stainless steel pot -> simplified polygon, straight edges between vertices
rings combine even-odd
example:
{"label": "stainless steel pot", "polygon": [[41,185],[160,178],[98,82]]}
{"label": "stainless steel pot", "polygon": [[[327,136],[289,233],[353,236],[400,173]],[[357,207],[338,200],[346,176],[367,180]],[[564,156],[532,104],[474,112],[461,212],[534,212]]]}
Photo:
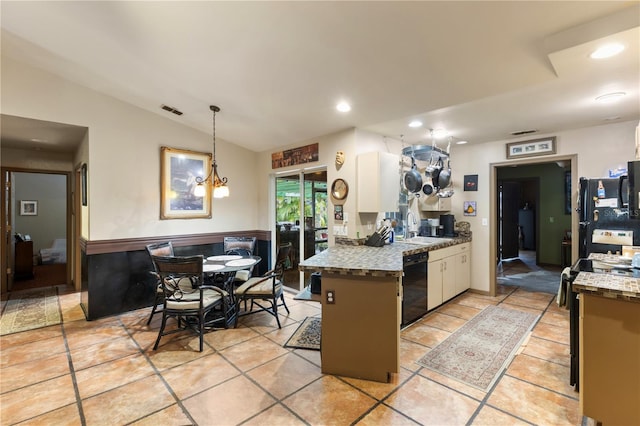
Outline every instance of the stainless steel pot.
{"label": "stainless steel pot", "polygon": [[445,188],[449,186],[451,177],[451,173],[450,164],[448,160],[447,162],[447,167],[440,171],[438,178],[438,186],[441,188]]}
{"label": "stainless steel pot", "polygon": [[410,192],[415,193],[419,193],[422,189],[422,179],[421,175],[417,169],[414,158],[412,156],[412,166],[410,170],[406,172],[404,176],[404,184],[406,189]]}

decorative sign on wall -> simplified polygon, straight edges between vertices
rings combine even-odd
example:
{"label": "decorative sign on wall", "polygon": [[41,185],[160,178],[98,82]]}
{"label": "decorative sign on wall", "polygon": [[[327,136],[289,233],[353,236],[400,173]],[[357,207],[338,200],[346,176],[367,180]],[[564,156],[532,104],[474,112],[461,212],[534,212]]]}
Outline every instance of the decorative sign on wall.
{"label": "decorative sign on wall", "polygon": [[479,189],[477,188],[478,182],[478,175],[464,175],[464,191],[476,191]]}
{"label": "decorative sign on wall", "polygon": [[476,201],[464,201],[463,212],[464,216],[476,216]]}
{"label": "decorative sign on wall", "polygon": [[286,167],[311,162],[319,160],[319,143],[315,143],[306,146],[295,148],[274,153],[272,153],[272,169]]}
{"label": "decorative sign on wall", "polygon": [[510,143],[506,145],[507,152],[506,153],[507,159],[553,154],[556,154],[556,136],[553,137]]}

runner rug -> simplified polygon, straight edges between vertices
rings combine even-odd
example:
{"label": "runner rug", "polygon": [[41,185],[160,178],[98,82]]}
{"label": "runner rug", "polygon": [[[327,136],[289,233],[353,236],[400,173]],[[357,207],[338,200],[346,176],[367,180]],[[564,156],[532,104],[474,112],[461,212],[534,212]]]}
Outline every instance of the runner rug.
{"label": "runner rug", "polygon": [[484,391],[488,390],[495,382],[501,373],[508,365],[538,319],[538,315],[530,313],[494,306],[488,306],[424,356],[417,363],[430,369]]}
{"label": "runner rug", "polygon": [[47,287],[17,292],[13,292],[8,300],[0,318],[0,335],[4,335],[48,326],[61,323],[61,318],[56,289],[52,287]]}
{"label": "runner rug", "polygon": [[305,349],[320,350],[321,332],[321,318],[313,317],[307,317],[283,346],[285,347]]}

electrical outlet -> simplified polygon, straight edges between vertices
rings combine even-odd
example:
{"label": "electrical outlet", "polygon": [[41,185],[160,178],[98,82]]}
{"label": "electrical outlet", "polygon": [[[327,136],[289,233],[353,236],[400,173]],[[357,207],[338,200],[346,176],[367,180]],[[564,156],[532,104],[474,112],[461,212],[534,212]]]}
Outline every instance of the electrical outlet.
{"label": "electrical outlet", "polygon": [[488,222],[487,218],[482,218],[482,226],[488,226]]}
{"label": "electrical outlet", "polygon": [[331,290],[327,290],[326,293],[326,303],[329,304],[334,304],[335,302],[335,291]]}
{"label": "electrical outlet", "polygon": [[554,217],[549,217],[549,221],[550,223],[554,223]]}

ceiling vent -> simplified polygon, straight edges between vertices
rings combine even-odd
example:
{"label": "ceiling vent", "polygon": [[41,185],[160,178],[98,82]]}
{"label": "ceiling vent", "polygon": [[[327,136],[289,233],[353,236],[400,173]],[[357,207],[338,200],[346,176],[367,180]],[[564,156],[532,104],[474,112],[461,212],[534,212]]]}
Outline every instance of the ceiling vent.
{"label": "ceiling vent", "polygon": [[175,114],[180,116],[180,115],[184,114],[182,112],[174,108],[163,104],[161,107],[163,110],[168,111]]}
{"label": "ceiling vent", "polygon": [[530,130],[528,130],[518,131],[513,132],[510,134],[514,136],[518,136],[525,135],[535,133],[538,131],[534,129]]}

